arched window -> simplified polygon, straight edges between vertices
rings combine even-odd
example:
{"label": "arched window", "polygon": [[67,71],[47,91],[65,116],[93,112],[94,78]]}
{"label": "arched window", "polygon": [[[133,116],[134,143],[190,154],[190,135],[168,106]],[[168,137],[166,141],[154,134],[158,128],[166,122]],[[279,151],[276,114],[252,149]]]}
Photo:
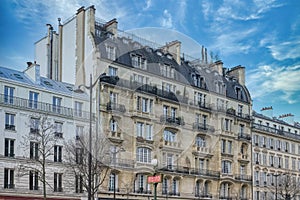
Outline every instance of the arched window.
{"label": "arched window", "polygon": [[168,181],[170,181],[165,177],[164,179],[163,177],[162,188],[162,194],[164,195],[168,194],[168,189],[169,185]]}
{"label": "arched window", "polygon": [[199,179],[196,183],[195,190],[195,197],[200,197],[201,193],[201,182]]}
{"label": "arched window", "polygon": [[230,193],[231,188],[231,184],[227,182],[223,183],[222,182],[220,189],[220,199],[227,199],[230,197],[231,191]]}
{"label": "arched window", "polygon": [[201,136],[197,136],[196,139],[196,143],[197,147],[206,147],[206,142],[205,137]]}
{"label": "arched window", "polygon": [[109,177],[109,191],[114,191],[114,189],[117,190],[117,187],[118,183],[117,185],[118,175],[115,173],[111,173]]}
{"label": "arched window", "polygon": [[179,188],[178,190],[179,186],[179,180],[177,179],[173,179],[172,186],[172,194],[177,196],[181,195],[179,193]]}
{"label": "arched window", "polygon": [[176,142],[176,133],[170,130],[164,130],[164,140],[170,142]]}
{"label": "arched window", "polygon": [[137,162],[150,163],[151,163],[151,149],[144,147],[138,147],[137,149],[137,154],[136,152],[137,159],[136,157]]}
{"label": "arched window", "polygon": [[207,181],[204,183],[203,193],[206,197],[209,193],[210,191],[209,185],[210,187],[210,183]]}
{"label": "arched window", "polygon": [[142,193],[146,194],[150,192],[150,186],[147,182],[147,175],[143,174],[137,174],[137,177],[135,181],[135,187],[134,192],[137,193]]}
{"label": "arched window", "polygon": [[242,186],[241,191],[240,198],[245,199],[247,196],[247,186],[243,185],[245,186]]}

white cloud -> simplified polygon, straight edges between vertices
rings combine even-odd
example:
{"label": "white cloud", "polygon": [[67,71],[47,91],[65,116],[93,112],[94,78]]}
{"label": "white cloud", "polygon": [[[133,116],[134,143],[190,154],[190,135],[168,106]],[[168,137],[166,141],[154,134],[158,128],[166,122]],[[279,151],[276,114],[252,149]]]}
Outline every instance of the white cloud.
{"label": "white cloud", "polygon": [[292,40],[279,43],[275,43],[272,45],[267,46],[267,48],[269,48],[274,59],[281,61],[287,59],[291,59],[300,58],[300,37]]}
{"label": "white cloud", "polygon": [[146,3],[145,7],[143,7],[144,12],[145,11],[147,10],[151,7],[152,3],[152,0],[146,0],[145,4]]}
{"label": "white cloud", "polygon": [[165,9],[163,13],[163,18],[162,16],[161,21],[160,23],[162,27],[167,28],[171,28],[173,27],[172,16],[169,12],[169,11]]}
{"label": "white cloud", "polygon": [[274,100],[282,100],[290,104],[294,103],[299,102],[299,99],[294,97],[299,95],[300,89],[300,65],[283,67],[273,67],[269,65],[264,65],[257,68],[248,72],[247,78],[248,77],[247,81],[247,85],[250,91],[252,98],[262,98],[276,93],[277,95]]}

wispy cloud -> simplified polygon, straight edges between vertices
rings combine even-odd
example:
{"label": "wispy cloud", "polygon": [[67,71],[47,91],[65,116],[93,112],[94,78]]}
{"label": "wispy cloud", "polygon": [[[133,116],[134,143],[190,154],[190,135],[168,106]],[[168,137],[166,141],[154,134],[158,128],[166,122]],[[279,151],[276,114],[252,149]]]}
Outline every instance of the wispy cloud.
{"label": "wispy cloud", "polygon": [[160,25],[165,28],[172,28],[173,26],[172,16],[168,10],[166,8],[163,12],[163,17],[161,18]]}
{"label": "wispy cloud", "polygon": [[146,4],[143,8],[144,11],[148,10],[151,6],[152,4],[152,0],[146,0],[145,4]]}
{"label": "wispy cloud", "polygon": [[274,59],[281,61],[287,59],[291,59],[300,58],[300,37],[291,40],[279,43],[274,44],[266,47],[269,48]]}
{"label": "wispy cloud", "polygon": [[275,99],[279,101],[284,101],[290,104],[294,103],[299,102],[299,97],[295,99],[295,96],[299,96],[300,86],[300,65],[283,67],[273,67],[269,65],[263,65],[249,72],[247,76],[248,77],[247,84],[249,89],[251,93],[252,98],[264,98],[265,96],[269,96],[276,93],[277,95]]}

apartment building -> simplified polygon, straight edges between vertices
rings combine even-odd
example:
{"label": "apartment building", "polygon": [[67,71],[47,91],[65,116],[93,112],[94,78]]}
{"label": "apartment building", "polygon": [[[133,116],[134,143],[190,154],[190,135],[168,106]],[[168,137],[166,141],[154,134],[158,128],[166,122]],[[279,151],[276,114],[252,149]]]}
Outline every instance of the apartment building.
{"label": "apartment building", "polygon": [[[76,194],[75,186],[69,182],[75,182],[74,176],[65,166],[65,143],[69,140],[76,140],[78,135],[88,131],[89,123],[88,100],[88,96],[84,94],[74,94],[73,89],[74,85],[56,81],[40,76],[40,66],[32,63],[28,63],[28,67],[22,72],[2,67],[0,67],[0,133],[0,199],[42,199],[43,193],[43,186],[40,172],[41,166],[41,144],[36,138],[43,134],[43,126],[47,129],[51,127],[51,138],[54,146],[45,150],[51,150],[46,158],[46,173],[47,185],[46,190],[48,199],[80,199],[81,194]],[[50,140],[42,140],[46,142],[50,142]]]}
{"label": "apartment building", "polygon": [[300,124],[294,123],[292,114],[283,115],[278,118],[272,116],[272,107],[267,107],[262,109],[261,113],[253,112],[252,137],[253,153],[252,157],[253,167],[253,199],[256,200],[283,199],[300,199],[300,141]]}
{"label": "apartment building", "polygon": [[[153,185],[147,182],[147,176],[159,173],[163,175],[162,182],[158,184],[157,193],[158,198],[177,199],[252,199],[251,132],[251,97],[245,85],[245,68],[241,66],[225,69],[221,61],[208,61],[206,49],[202,47],[201,58],[197,60],[186,60],[181,53],[181,42],[173,41],[159,47],[148,45],[142,40],[117,29],[118,22],[114,19],[108,22],[102,22],[95,19],[95,8],[91,7],[78,9],[77,14],[63,23],[59,22],[58,40],[59,48],[56,54],[51,56],[57,56],[58,65],[49,64],[48,71],[44,70],[46,76],[51,71],[58,71],[59,80],[77,85],[87,84],[91,73],[94,80],[99,80],[99,84],[95,86],[97,104],[96,113],[99,123],[99,130],[111,141],[111,171],[99,188],[98,197],[102,199],[148,199],[153,197]],[[36,44],[37,52],[47,52],[48,35]],[[38,63],[48,63],[49,57],[40,55],[36,57]],[[153,166],[151,162],[155,158],[158,162],[158,166]],[[105,73],[106,77],[98,78]]]}

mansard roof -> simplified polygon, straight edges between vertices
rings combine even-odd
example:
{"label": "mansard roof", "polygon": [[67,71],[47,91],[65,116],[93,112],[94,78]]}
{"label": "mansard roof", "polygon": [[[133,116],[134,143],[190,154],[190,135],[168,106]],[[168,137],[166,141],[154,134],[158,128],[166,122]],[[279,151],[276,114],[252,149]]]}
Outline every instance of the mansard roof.
{"label": "mansard roof", "polygon": [[[211,92],[217,92],[216,86],[216,82],[221,82],[226,88],[226,92],[225,97],[236,99],[246,103],[250,103],[251,99],[250,94],[246,87],[242,85],[235,79],[224,74],[220,74],[211,67],[212,63],[202,64],[195,65],[181,57],[181,62],[179,63],[168,53],[163,52],[163,50],[159,48],[157,49],[153,49],[147,46],[143,46],[137,42],[127,38],[121,37],[108,37],[104,35],[95,36],[95,42],[102,58],[107,58],[107,55],[105,55],[107,45],[111,46],[115,48],[117,57],[114,63],[118,63],[124,65],[128,67],[132,67],[132,55],[139,55],[147,61],[147,71],[154,74],[160,75],[160,65],[169,65],[175,69],[175,80],[184,84],[188,84],[196,87],[192,75],[195,74],[203,78],[205,82],[205,87],[200,87]],[[239,98],[237,94],[236,87],[240,88],[241,94]]]}

